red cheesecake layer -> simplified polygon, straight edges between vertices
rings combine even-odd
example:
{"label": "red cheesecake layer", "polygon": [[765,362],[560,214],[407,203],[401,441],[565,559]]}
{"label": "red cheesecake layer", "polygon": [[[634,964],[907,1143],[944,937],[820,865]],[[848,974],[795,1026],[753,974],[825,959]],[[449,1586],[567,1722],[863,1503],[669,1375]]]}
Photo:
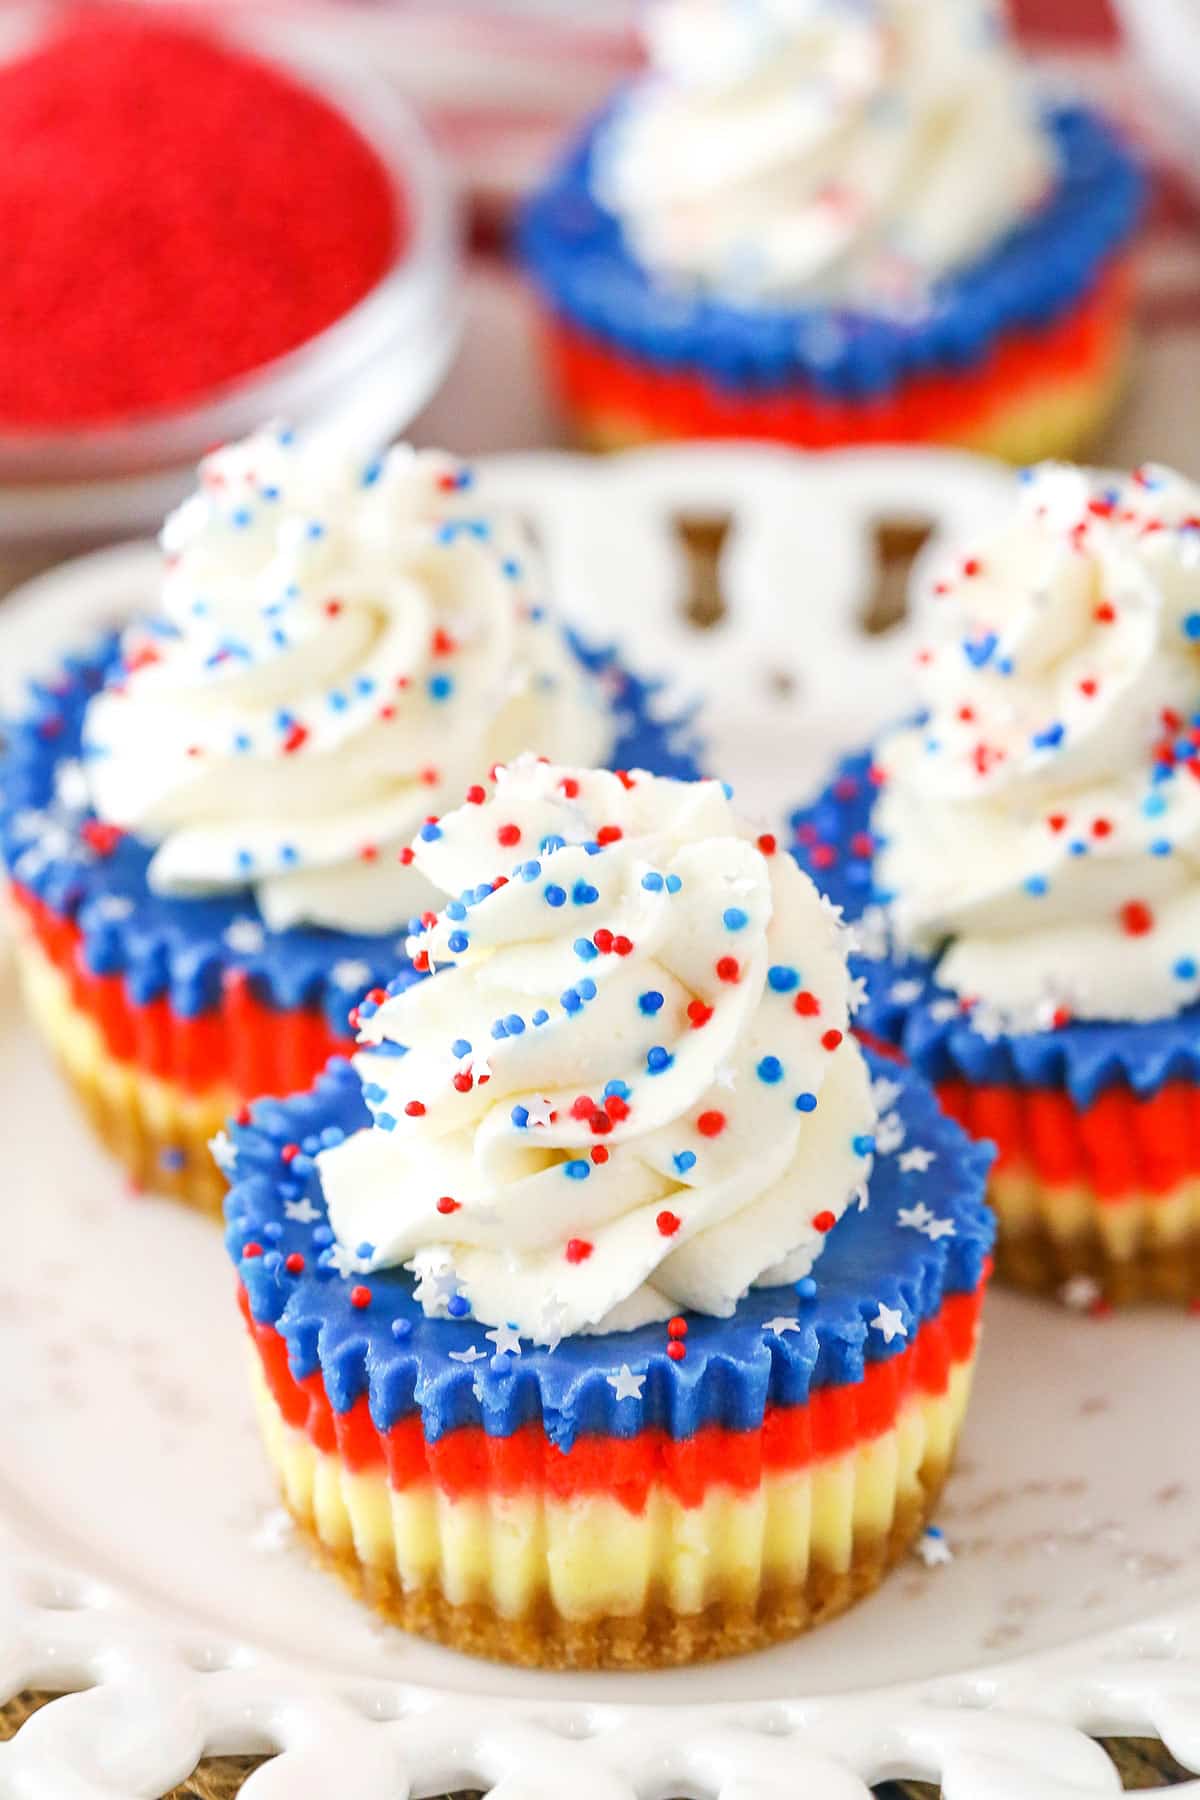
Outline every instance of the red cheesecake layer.
{"label": "red cheesecake layer", "polygon": [[708,437],[774,440],[819,449],[852,444],[967,442],[984,437],[1003,414],[1040,393],[1113,379],[1130,306],[1132,272],[1128,258],[1112,264],[1088,296],[1068,316],[1045,328],[1010,333],[999,339],[979,367],[912,377],[888,395],[845,401],[797,384],[769,393],[745,393],[691,370],[674,370],[644,361],[555,316],[547,322],[546,335],[554,380],[569,411],[615,440],[626,434],[649,438]]}
{"label": "red cheesecake layer", "polygon": [[744,1432],[711,1425],[680,1441],[653,1427],[630,1437],[581,1434],[567,1452],[552,1443],[538,1424],[525,1425],[507,1437],[492,1436],[476,1425],[457,1427],[433,1442],[426,1441],[418,1412],[382,1432],[372,1422],[365,1393],[345,1414],[332,1411],[319,1370],[298,1381],[290,1371],[286,1342],[273,1326],[252,1321],[243,1288],[238,1297],[272,1396],[286,1424],[305,1433],[318,1450],[336,1454],[354,1474],[386,1467],[389,1484],[398,1491],[430,1481],[453,1500],[480,1493],[512,1495],[534,1491],[558,1497],[599,1494],[617,1498],[629,1513],[642,1513],[651,1488],[666,1488],[684,1506],[697,1506],[712,1485],[753,1492],[767,1473],[792,1472],[881,1436],[894,1425],[902,1406],[914,1393],[934,1397],[946,1392],[952,1369],[973,1354],[985,1283],[974,1292],[949,1296],[900,1355],[867,1365],[863,1381],[816,1389],[803,1407],[769,1408],[761,1428]]}
{"label": "red cheesecake layer", "polygon": [[192,1018],[177,1014],[165,995],[141,1005],[131,999],[122,974],[95,975],[84,965],[80,929],[17,884],[10,884],[9,895],[42,953],[67,982],[72,1006],[96,1022],[110,1056],[197,1095],[221,1085],[246,1098],[306,1089],[332,1055],[351,1055],[354,1040],[334,1037],[322,1012],[316,1008],[277,1009],[257,999],[247,978],[239,972],[227,971],[219,1004]]}
{"label": "red cheesecake layer", "polygon": [[1046,1187],[1086,1184],[1100,1201],[1112,1203],[1171,1192],[1200,1173],[1200,1088],[1190,1082],[1176,1079],[1144,1099],[1123,1086],[1107,1090],[1086,1108],[1077,1108],[1066,1091],[950,1082],[939,1085],[938,1093],[945,1110],[976,1138],[992,1140],[999,1148],[995,1174],[1032,1170]]}

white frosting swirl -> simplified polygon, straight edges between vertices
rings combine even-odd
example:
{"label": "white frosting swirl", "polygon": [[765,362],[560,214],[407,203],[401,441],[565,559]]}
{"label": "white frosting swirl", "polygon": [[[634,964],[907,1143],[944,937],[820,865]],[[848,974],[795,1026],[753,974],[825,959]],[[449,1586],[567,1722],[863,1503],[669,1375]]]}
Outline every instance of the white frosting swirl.
{"label": "white frosting swirl", "polygon": [[986,251],[1039,200],[1052,176],[1052,158],[995,6],[984,0],[688,0],[660,0],[646,9],[645,31],[652,72],[632,87],[598,147],[595,180],[599,200],[620,216],[633,250],[648,268],[715,288],[743,300],[825,300],[907,310],[920,307],[931,281]]}
{"label": "white frosting swirl", "polygon": [[918,654],[917,683],[928,719],[887,737],[877,753],[886,780],[873,820],[883,840],[876,867],[900,940],[928,952],[947,942],[937,978],[1018,1030],[1067,1019],[1145,1020],[1173,1014],[1200,994],[1200,711],[1200,488],[1167,469],[1145,468],[1119,484],[1066,466],[1045,465],[1027,474],[1015,515],[994,540],[944,569],[921,607],[927,645]]}
{"label": "white frosting swirl", "polygon": [[463,892],[411,946],[430,955],[438,974],[367,1011],[358,1065],[377,1123],[318,1158],[333,1230],[364,1269],[403,1263],[418,1270],[421,1302],[433,1313],[461,1294],[477,1318],[546,1343],[572,1333],[626,1329],[688,1308],[727,1317],[750,1286],[794,1281],[807,1274],[827,1232],[869,1174],[873,1110],[864,1058],[848,1031],[849,982],[842,928],[793,860],[739,825],[721,784],[571,770],[525,760],[499,774],[491,798],[445,817],[417,847],[421,867],[444,889]]}
{"label": "white frosting swirl", "polygon": [[599,761],[611,747],[612,717],[541,605],[541,577],[532,543],[516,518],[479,512],[469,471],[448,455],[398,446],[371,464],[299,442],[287,431],[266,431],[205,460],[199,490],[166,522],[162,619],[129,635],[129,678],[93,700],[84,730],[94,801],[100,816],[159,846],[148,871],[153,890],[192,896],[253,885],[265,923],[276,930],[307,922],[371,934],[394,930],[429,904],[429,887],[411,867],[407,844],[423,818],[456,800],[489,763],[528,750]]}

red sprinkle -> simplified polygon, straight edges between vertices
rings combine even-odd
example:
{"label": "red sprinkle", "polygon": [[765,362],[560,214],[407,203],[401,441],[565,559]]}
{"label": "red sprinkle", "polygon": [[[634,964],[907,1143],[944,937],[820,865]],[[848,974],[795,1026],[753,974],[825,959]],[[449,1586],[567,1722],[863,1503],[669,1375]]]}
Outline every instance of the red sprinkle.
{"label": "red sprinkle", "polygon": [[20,247],[0,281],[0,414],[6,424],[50,427],[115,420],[179,407],[296,348],[339,319],[383,277],[405,234],[390,180],[377,155],[340,113],[309,88],[208,31],[140,8],[79,7],[0,69],[0,241]]}
{"label": "red sprinkle", "polygon": [[437,1200],[436,1209],[440,1215],[449,1215],[460,1209],[461,1203],[448,1195],[443,1195]]}
{"label": "red sprinkle", "polygon": [[305,1257],[299,1252],[292,1251],[285,1259],[284,1267],[288,1273],[295,1275],[303,1273],[305,1266]]}
{"label": "red sprinkle", "polygon": [[579,790],[579,781],[573,777],[565,777],[560,780],[559,787],[564,796],[570,799],[578,796]]}
{"label": "red sprinkle", "polygon": [[573,1238],[567,1241],[565,1249],[566,1260],[573,1264],[578,1264],[588,1259],[593,1251],[594,1245],[586,1239]]}
{"label": "red sprinkle", "polygon": [[757,848],[765,855],[773,855],[777,849],[777,839],[773,833],[763,833],[757,839]]}
{"label": "red sprinkle", "polygon": [[1116,609],[1110,601],[1101,601],[1094,609],[1093,617],[1098,623],[1107,624],[1113,623],[1116,618]]}
{"label": "red sprinkle", "polygon": [[679,1340],[671,1340],[667,1346],[667,1356],[674,1361],[683,1360],[686,1356],[686,1344]]}
{"label": "red sprinkle", "polygon": [[424,1116],[426,1109],[423,1103],[418,1100],[412,1100],[405,1105],[404,1111],[406,1116],[415,1117],[419,1117]]}
{"label": "red sprinkle", "polygon": [[703,1112],[697,1119],[696,1124],[697,1129],[701,1135],[710,1138],[715,1138],[724,1130],[727,1122],[723,1112],[716,1109]]}
{"label": "red sprinkle", "polygon": [[453,1077],[453,1086],[458,1092],[463,1093],[470,1091],[473,1086],[473,1077],[469,1072],[459,1071]]}
{"label": "red sprinkle", "polygon": [[659,1233],[665,1237],[673,1236],[680,1229],[681,1221],[677,1215],[668,1210],[663,1210],[656,1217],[656,1226]]}
{"label": "red sprinkle", "polygon": [[621,1122],[628,1118],[630,1110],[628,1102],[618,1094],[612,1094],[605,1097],[604,1105],[609,1118],[616,1122]]}
{"label": "red sprinkle", "polygon": [[89,847],[99,856],[106,857],[113,853],[124,834],[120,827],[95,819],[89,819],[84,822],[80,829],[80,834]]}
{"label": "red sprinkle", "polygon": [[486,791],[481,785],[475,784],[468,788],[465,797],[467,802],[474,805],[483,804],[486,798]]}
{"label": "red sprinkle", "polygon": [[686,1010],[689,1021],[693,1029],[700,1029],[712,1018],[714,1008],[697,999],[689,1002]]}
{"label": "red sprinkle", "polygon": [[837,1049],[843,1040],[843,1035],[840,1030],[831,1028],[822,1035],[821,1041],[822,1045],[826,1050],[831,1052]]}
{"label": "red sprinkle", "polygon": [[807,990],[803,990],[797,994],[793,1003],[795,1012],[801,1016],[815,1016],[820,1014],[820,1002],[814,994]]}
{"label": "red sprinkle", "polygon": [[687,1320],[682,1315],[676,1315],[669,1320],[667,1326],[668,1336],[674,1340],[685,1338],[688,1332]]}
{"label": "red sprinkle", "polygon": [[244,1259],[253,1259],[259,1257],[263,1254],[262,1245],[255,1241],[251,1241],[244,1244],[242,1255]]}
{"label": "red sprinkle", "polygon": [[835,1215],[830,1210],[823,1210],[813,1217],[812,1222],[814,1229],[821,1233],[825,1233],[832,1229],[836,1221]]}
{"label": "red sprinkle", "polygon": [[505,847],[512,847],[521,841],[521,831],[519,826],[513,823],[506,823],[499,827],[496,834],[498,842]]}
{"label": "red sprinkle", "polygon": [[281,1160],[284,1164],[289,1165],[300,1153],[300,1146],[295,1143],[289,1143],[282,1147],[280,1154]]}
{"label": "red sprinkle", "polygon": [[737,959],[731,956],[722,956],[715,965],[715,971],[721,982],[736,983],[740,977],[740,969]]}
{"label": "red sprinkle", "polygon": [[1149,906],[1143,901],[1134,900],[1126,903],[1121,907],[1119,915],[1122,930],[1127,934],[1133,936],[1146,935],[1154,929],[1154,916]]}
{"label": "red sprinkle", "polygon": [[603,847],[620,840],[623,836],[622,828],[615,825],[606,825],[599,828],[596,835],[596,841]]}
{"label": "red sprinkle", "polygon": [[591,1153],[591,1159],[594,1164],[601,1165],[605,1163],[609,1160],[610,1152],[606,1146],[600,1145],[592,1148]]}
{"label": "red sprinkle", "polygon": [[359,1284],[352,1288],[349,1296],[351,1305],[357,1309],[362,1310],[369,1306],[372,1298],[372,1293],[369,1287]]}

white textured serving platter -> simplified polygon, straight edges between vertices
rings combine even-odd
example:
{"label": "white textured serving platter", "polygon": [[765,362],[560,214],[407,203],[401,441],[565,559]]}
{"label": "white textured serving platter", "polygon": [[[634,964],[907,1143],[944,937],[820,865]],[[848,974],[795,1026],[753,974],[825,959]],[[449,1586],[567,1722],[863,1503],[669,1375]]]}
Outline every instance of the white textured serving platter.
{"label": "white textured serving platter", "polygon": [[[294,1546],[260,1455],[243,1382],[240,1332],[219,1232],[175,1207],[127,1194],[87,1137],[23,1027],[9,974],[0,975],[0,1096],[7,1220],[0,1270],[0,1379],[5,1385],[0,1461],[0,1698],[26,1687],[82,1691],[42,1709],[0,1752],[0,1800],[148,1800],[184,1776],[203,1753],[279,1751],[242,1790],[252,1800],[381,1800],[481,1786],[508,1800],[659,1800],[685,1794],[733,1800],[863,1800],[870,1783],[901,1775],[941,1782],[948,1800],[1059,1800],[1119,1792],[1115,1770],[1089,1734],[1160,1734],[1183,1763],[1200,1767],[1200,1445],[1190,1419],[1200,1377],[1200,1320],[1167,1312],[1096,1318],[1002,1294],[993,1295],[975,1405],[940,1518],[953,1560],[927,1568],[915,1557],[860,1609],[809,1638],[746,1660],[656,1676],[542,1676],[469,1661],[374,1624]],[[807,460],[784,453],[687,450],[596,463],[535,455],[489,465],[483,488],[517,502],[536,521],[560,604],[587,633],[636,643],[639,666],[674,670],[665,704],[708,686],[711,756],[761,814],[776,816],[817,777],[829,748],[856,742],[897,706],[909,649],[904,630],[869,639],[850,623],[869,602],[878,522],[929,519],[957,534],[1001,500],[1011,476],[960,456],[865,455]],[[137,547],[80,562],[35,584],[0,610],[0,697],[9,702],[19,677],[148,598],[154,559]],[[724,542],[725,621],[708,632],[680,623],[692,573],[675,519],[733,518]]]}

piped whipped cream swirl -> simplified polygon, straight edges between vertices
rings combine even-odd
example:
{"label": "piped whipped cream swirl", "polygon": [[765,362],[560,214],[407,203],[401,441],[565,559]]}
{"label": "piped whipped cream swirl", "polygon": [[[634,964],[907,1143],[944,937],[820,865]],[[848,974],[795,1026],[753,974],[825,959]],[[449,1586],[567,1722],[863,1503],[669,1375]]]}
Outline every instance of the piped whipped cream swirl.
{"label": "piped whipped cream swirl", "polygon": [[1026,1031],[1081,1018],[1143,1021],[1171,1015],[1200,995],[1200,488],[1167,469],[1148,466],[1117,482],[1063,465],[1044,465],[1027,473],[1014,516],[993,539],[943,569],[920,607],[925,646],[918,652],[917,685],[927,716],[883,740],[877,756],[886,781],[873,818],[882,843],[875,870],[902,943],[940,954],[937,977],[976,1007],[975,1017]]}
{"label": "piped whipped cream swirl", "polygon": [[599,199],[622,219],[632,249],[650,270],[701,284],[741,300],[846,302],[879,309],[919,310],[934,279],[986,252],[1036,204],[1052,178],[1052,158],[996,7],[985,0],[659,0],[646,8],[644,29],[652,71],[633,85],[599,145],[594,179]]}
{"label": "piped whipped cream swirl", "polygon": [[738,823],[722,784],[568,769],[526,759],[499,773],[489,796],[425,827],[415,847],[420,868],[454,898],[411,945],[420,966],[427,958],[436,976],[364,1009],[359,1067],[376,1124],[318,1157],[333,1230],[363,1270],[399,1264],[414,1268],[426,1312],[463,1312],[546,1344],[570,1334],[628,1329],[688,1309],[727,1317],[750,1287],[800,1280],[870,1171],[874,1114],[864,1057],[848,1032],[850,989],[843,929],[791,858]]}
{"label": "piped whipped cream swirl", "polygon": [[459,797],[480,768],[528,749],[568,758],[603,760],[612,742],[611,714],[542,605],[541,575],[532,545],[518,520],[479,508],[470,471],[448,455],[398,446],[370,463],[299,441],[287,430],[264,432],[206,459],[197,492],[166,522],[161,615],[128,635],[125,678],[95,698],[86,721],[85,752],[99,816],[159,846],[148,869],[151,888],[171,896],[216,893],[252,885],[266,924],[280,930],[305,922],[372,934],[395,930],[430,903],[429,885],[412,869],[408,844],[422,819]]}

